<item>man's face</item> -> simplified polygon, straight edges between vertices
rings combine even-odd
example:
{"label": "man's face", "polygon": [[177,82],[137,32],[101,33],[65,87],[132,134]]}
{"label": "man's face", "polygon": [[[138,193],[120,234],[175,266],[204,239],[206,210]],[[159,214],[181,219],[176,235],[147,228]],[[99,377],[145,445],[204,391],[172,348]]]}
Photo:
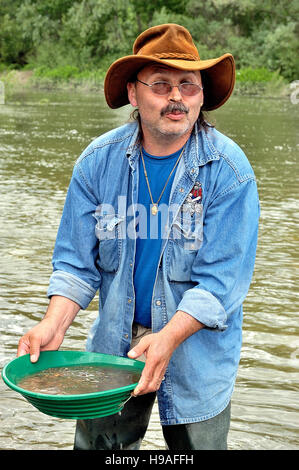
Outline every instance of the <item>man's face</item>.
{"label": "man's face", "polygon": [[[184,135],[188,136],[191,132],[195,122],[198,118],[201,106],[203,102],[203,90],[193,96],[186,96],[180,93],[177,87],[173,88],[169,94],[165,95],[158,95],[152,92],[151,88],[139,82],[128,83],[128,94],[129,100],[132,106],[137,106],[139,110],[143,132],[145,137],[149,137],[153,139],[161,138],[163,136],[173,140]],[[193,83],[202,86],[200,72],[190,72],[182,71],[165,66],[155,65],[154,64],[145,67],[139,72],[137,78],[142,81],[148,84],[152,84],[158,81],[164,81],[174,85],[178,85],[185,82]]]}

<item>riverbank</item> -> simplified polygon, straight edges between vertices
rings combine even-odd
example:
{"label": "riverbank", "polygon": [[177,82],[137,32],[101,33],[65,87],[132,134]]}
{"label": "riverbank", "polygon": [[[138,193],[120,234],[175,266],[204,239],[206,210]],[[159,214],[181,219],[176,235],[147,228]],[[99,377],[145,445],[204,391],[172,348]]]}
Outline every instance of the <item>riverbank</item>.
{"label": "riverbank", "polygon": [[[27,89],[30,90],[36,89],[41,90],[71,90],[75,89],[82,92],[103,91],[103,84],[105,75],[105,71],[99,70],[91,70],[81,71],[76,67],[70,66],[66,66],[50,69],[44,66],[31,70],[3,70],[0,73],[0,79],[4,84],[6,97],[15,92]],[[239,95],[259,96],[280,98],[289,97],[291,93],[290,83],[277,72],[272,72],[264,68],[255,69],[249,68],[245,68],[236,71],[236,81],[234,94]]]}
{"label": "riverbank", "polygon": [[86,91],[103,91],[104,74],[98,71],[77,72],[75,67],[69,67],[71,66],[53,69],[49,69],[42,67],[32,70],[5,70],[0,73],[0,81],[4,82],[6,95],[23,90],[62,90],[73,90],[75,89],[83,92]]}

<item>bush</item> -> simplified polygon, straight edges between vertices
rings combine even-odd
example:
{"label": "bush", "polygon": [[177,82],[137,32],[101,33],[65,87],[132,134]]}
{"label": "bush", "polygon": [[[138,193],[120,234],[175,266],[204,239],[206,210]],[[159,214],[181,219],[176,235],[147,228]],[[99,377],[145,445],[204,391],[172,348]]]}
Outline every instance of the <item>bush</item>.
{"label": "bush", "polygon": [[74,88],[95,89],[101,89],[103,85],[103,81],[106,71],[101,68],[80,70],[78,67],[69,65],[55,67],[53,69],[43,65],[34,69],[33,72],[32,84],[36,87],[50,89],[54,87],[62,89],[76,87]]}
{"label": "bush", "polygon": [[263,67],[261,68],[256,68],[246,67],[236,71],[236,75],[237,81],[242,82],[258,83],[279,80],[279,73],[277,72],[273,72]]}
{"label": "bush", "polygon": [[287,93],[287,80],[278,73],[280,72],[272,72],[264,67],[257,68],[246,67],[236,71],[236,81],[235,92],[245,95],[247,94],[254,95],[263,95],[269,97],[276,96],[285,96]]}
{"label": "bush", "polygon": [[79,74],[79,70],[77,67],[69,65],[64,65],[66,66],[61,66],[51,69],[45,66],[41,66],[35,69],[34,72],[34,76],[38,77],[43,78],[51,79],[55,81],[66,80],[70,79],[71,77],[75,77]]}

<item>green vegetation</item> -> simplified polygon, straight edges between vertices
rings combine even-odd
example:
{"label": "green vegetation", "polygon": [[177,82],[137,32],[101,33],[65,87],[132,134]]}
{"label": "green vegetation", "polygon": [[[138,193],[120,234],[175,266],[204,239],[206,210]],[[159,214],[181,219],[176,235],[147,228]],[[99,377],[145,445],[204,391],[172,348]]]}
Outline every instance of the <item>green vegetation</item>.
{"label": "green vegetation", "polygon": [[226,52],[230,52],[234,55],[237,66],[237,90],[243,93],[264,91],[268,89],[280,88],[299,77],[298,0],[194,0],[13,0],[0,0],[0,71],[7,79],[15,76],[9,71],[14,70],[32,70],[31,83],[43,86],[59,85],[66,82],[76,86],[84,84],[91,86],[100,86],[108,66],[117,58],[131,53],[134,40],[141,31],[153,25],[170,22],[178,23],[188,28],[191,33],[203,59],[219,56]]}

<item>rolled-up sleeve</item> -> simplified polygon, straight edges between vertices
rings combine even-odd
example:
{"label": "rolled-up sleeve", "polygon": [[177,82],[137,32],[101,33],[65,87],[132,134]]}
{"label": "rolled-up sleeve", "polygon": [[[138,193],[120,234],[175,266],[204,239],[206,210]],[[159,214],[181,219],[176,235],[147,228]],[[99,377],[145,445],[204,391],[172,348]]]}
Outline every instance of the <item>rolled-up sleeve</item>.
{"label": "rolled-up sleeve", "polygon": [[60,295],[70,299],[77,303],[82,309],[86,309],[91,301],[94,297],[96,293],[96,289],[94,289],[88,284],[78,277],[65,271],[54,271],[50,279],[50,282],[48,290],[48,297],[51,297],[53,295]]}
{"label": "rolled-up sleeve", "polygon": [[69,298],[79,304],[81,308],[85,309],[89,304],[95,295],[101,280],[99,271],[97,267],[98,249],[98,240],[95,234],[95,227],[96,221],[94,217],[98,202],[88,183],[88,175],[85,174],[81,165],[77,163],[75,166],[67,194],[60,225],[58,231],[52,259],[53,271],[49,284],[48,297],[55,295],[60,295]]}
{"label": "rolled-up sleeve", "polygon": [[222,193],[212,201],[207,209],[204,221],[203,234],[203,243],[198,252],[192,267],[191,281],[196,285],[185,292],[177,308],[191,315],[209,328],[222,331],[226,329],[228,317],[241,306],[248,292],[253,273],[255,260],[258,232],[258,223],[260,210],[256,182],[251,178],[241,183],[237,183],[232,187]]}

